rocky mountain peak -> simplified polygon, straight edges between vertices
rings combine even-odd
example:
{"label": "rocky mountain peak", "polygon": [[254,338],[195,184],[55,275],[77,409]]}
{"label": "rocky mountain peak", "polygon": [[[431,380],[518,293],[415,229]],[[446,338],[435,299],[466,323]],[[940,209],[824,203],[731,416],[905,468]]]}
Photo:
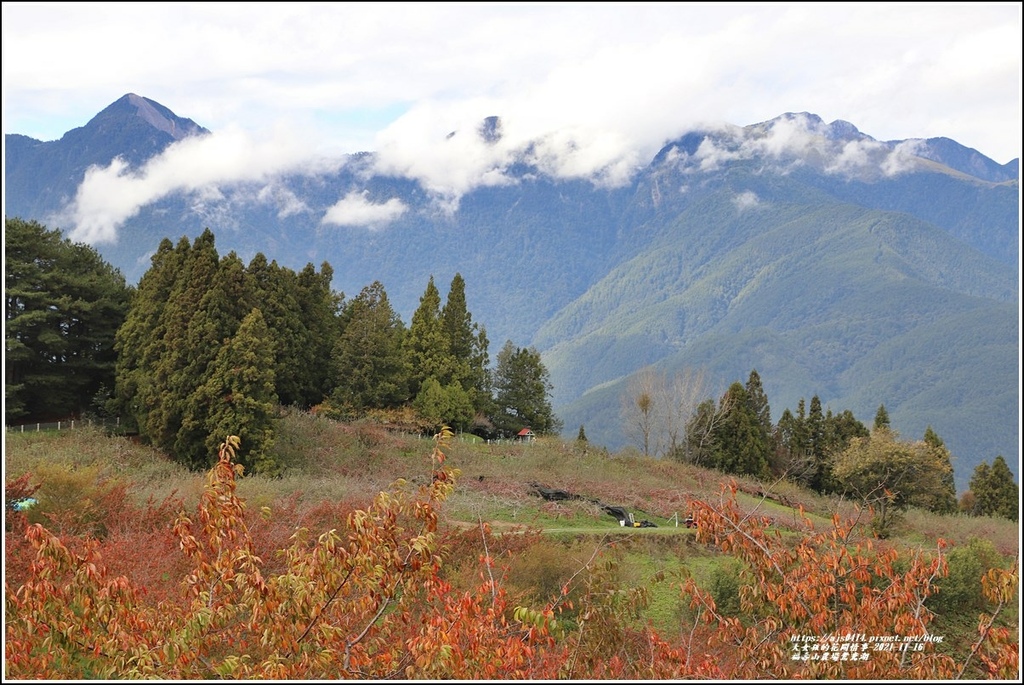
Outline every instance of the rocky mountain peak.
{"label": "rocky mountain peak", "polygon": [[87,127],[97,127],[113,120],[128,117],[143,121],[151,127],[170,136],[172,140],[177,141],[192,135],[210,133],[207,129],[200,126],[190,119],[179,117],[169,109],[154,101],[134,93],[128,93],[97,114],[87,125]]}

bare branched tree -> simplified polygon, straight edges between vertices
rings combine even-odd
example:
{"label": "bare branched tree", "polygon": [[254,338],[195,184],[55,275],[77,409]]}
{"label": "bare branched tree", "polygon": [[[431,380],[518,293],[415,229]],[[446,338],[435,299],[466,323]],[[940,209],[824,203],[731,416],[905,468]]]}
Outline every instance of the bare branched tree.
{"label": "bare branched tree", "polygon": [[625,393],[622,397],[622,415],[627,436],[640,447],[645,456],[651,456],[652,452],[657,455],[657,446],[653,443],[660,410],[660,400],[663,396],[664,378],[649,366],[643,368],[630,379]]}

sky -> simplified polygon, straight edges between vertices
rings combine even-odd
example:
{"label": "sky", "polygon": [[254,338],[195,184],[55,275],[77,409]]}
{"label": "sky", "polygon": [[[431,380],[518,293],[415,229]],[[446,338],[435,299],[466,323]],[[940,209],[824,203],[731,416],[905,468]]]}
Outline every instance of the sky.
{"label": "sky", "polygon": [[[699,126],[755,124],[789,112],[812,112],[826,121],[845,120],[879,141],[948,137],[1003,164],[1021,156],[1021,3],[601,3],[121,3],[3,2],[3,131],[54,141],[129,92],[144,96],[214,132],[216,139],[143,171],[113,167],[93,177],[94,189],[126,191],[135,207],[174,189],[208,188],[240,179],[270,179],[279,173],[329,168],[349,152],[376,151],[379,170],[417,178],[454,198],[471,187],[490,182],[509,153],[533,142],[550,174],[620,183],[667,142]],[[500,147],[482,145],[478,137],[450,133],[476,130],[488,116],[500,116],[503,136]],[[354,195],[338,200],[352,211],[382,212]],[[207,160],[215,153],[237,161],[210,169]],[[136,183],[143,175],[151,181],[144,189]]]}

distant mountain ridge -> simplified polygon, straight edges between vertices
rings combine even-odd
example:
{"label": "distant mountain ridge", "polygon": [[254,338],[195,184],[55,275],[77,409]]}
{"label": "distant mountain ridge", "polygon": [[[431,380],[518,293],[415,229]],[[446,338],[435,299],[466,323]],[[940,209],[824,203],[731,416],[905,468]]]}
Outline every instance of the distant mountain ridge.
{"label": "distant mountain ridge", "polygon": [[178,117],[171,110],[152,100],[131,93],[123,96],[100,112],[85,125],[67,132],[60,140],[43,142],[17,134],[5,134],[5,206],[7,215],[36,218],[52,215],[74,198],[75,192],[89,166],[106,166],[117,156],[135,168],[162,152],[171,144],[190,136],[211,133],[190,119]]}
{"label": "distant mountain ridge", "polygon": [[[584,179],[557,179],[533,164],[529,149],[500,171],[510,182],[474,187],[461,196],[455,210],[438,207],[436,196],[419,181],[375,169],[375,153],[353,154],[334,169],[219,185],[214,192],[176,192],[154,200],[124,222],[117,241],[96,247],[134,283],[160,239],[214,230],[221,253],[234,250],[245,260],[259,252],[292,268],[328,260],[335,270],[335,287],[349,296],[378,278],[407,322],[431,274],[440,285],[461,272],[473,318],[486,326],[495,352],[507,338],[539,348],[555,382],[555,407],[572,436],[583,423],[590,439],[616,448],[625,444],[618,403],[630,375],[649,363],[666,372],[700,365],[724,386],[757,368],[772,406],[772,418],[815,394],[833,410],[851,409],[866,424],[884,402],[895,427],[908,437],[920,437],[930,424],[957,457],[957,484],[963,489],[976,463],[1019,452],[1019,201],[1018,160],[1002,165],[947,138],[879,142],[845,121],[825,122],[812,113],[788,113],[767,122],[691,132],[668,144],[625,185],[596,185]],[[7,134],[6,214],[47,223],[65,209],[91,165],[106,166],[116,156],[135,169],[176,142],[211,132],[153,101],[129,93],[75,131],[50,144]],[[366,227],[334,225],[322,220],[345,199],[383,218]],[[502,142],[502,120],[489,116],[474,133],[487,147]]]}

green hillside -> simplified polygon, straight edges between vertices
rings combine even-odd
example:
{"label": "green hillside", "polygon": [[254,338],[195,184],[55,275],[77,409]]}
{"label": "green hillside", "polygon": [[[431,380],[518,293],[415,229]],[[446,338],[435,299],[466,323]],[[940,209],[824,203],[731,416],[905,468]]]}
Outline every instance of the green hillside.
{"label": "green hillside", "polygon": [[616,448],[625,445],[615,415],[627,376],[650,364],[666,372],[688,367],[707,369],[723,388],[756,367],[777,413],[815,394],[837,411],[850,409],[866,420],[881,403],[900,418],[896,428],[918,436],[928,424],[941,434],[955,435],[949,446],[961,457],[957,482],[963,487],[974,465],[1013,448],[992,435],[993,424],[1008,425],[1019,405],[1004,392],[985,392],[1000,385],[998,377],[1017,373],[1016,274],[1011,267],[958,244],[948,233],[909,215],[837,203],[821,204],[819,193],[775,176],[767,186],[754,175],[737,174],[726,186],[693,202],[633,257],[618,266],[542,326],[536,337],[552,376],[555,404],[568,430],[584,421],[595,439]]}

